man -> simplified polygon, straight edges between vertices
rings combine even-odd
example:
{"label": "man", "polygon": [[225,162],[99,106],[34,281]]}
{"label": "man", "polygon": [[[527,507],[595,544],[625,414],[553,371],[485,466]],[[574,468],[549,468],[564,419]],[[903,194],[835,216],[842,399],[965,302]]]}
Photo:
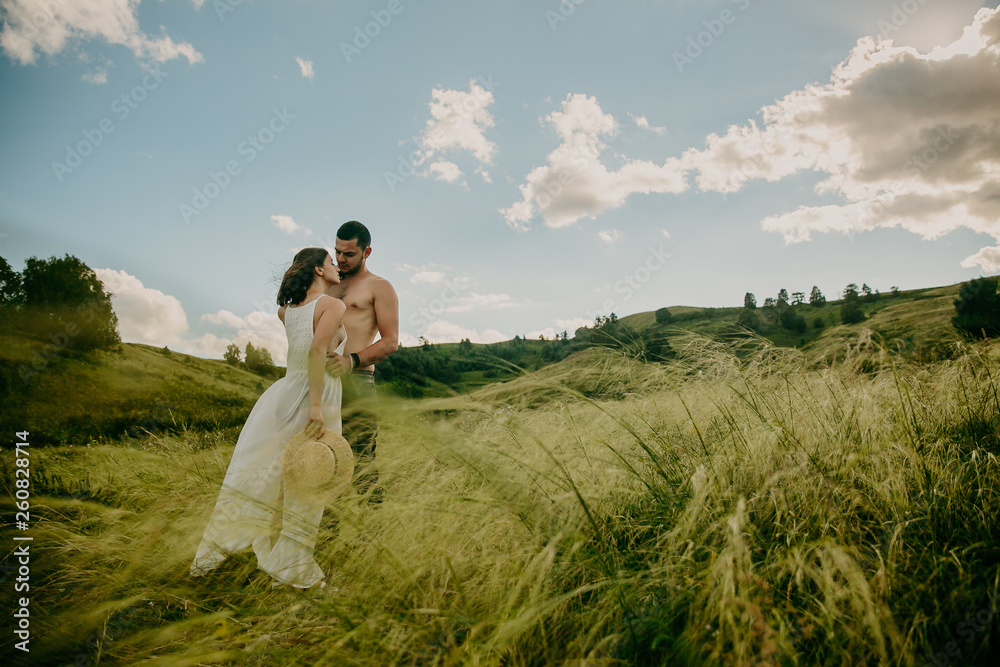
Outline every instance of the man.
{"label": "man", "polygon": [[[370,502],[378,503],[381,499],[381,487],[371,488],[378,482],[378,472],[375,463],[377,425],[377,397],[374,379],[374,365],[390,356],[398,347],[398,299],[391,283],[367,270],[366,261],[372,252],[370,232],[358,221],[348,221],[338,229],[334,256],[341,274],[341,283],[330,288],[329,295],[342,300],[347,307],[343,320],[347,335],[345,355],[331,355],[327,363],[327,372],[334,377],[341,377],[343,385],[342,406],[343,434],[350,444],[355,455],[355,486],[362,495],[371,489]],[[380,340],[374,340],[377,332]]]}

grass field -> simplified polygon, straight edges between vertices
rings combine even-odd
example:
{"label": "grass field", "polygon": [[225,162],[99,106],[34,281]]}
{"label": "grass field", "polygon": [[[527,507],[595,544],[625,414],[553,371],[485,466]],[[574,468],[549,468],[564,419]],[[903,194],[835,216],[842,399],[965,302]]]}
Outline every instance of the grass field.
{"label": "grass field", "polygon": [[[330,587],[306,594],[272,590],[250,554],[236,554],[210,577],[191,580],[186,573],[228,463],[235,435],[199,430],[126,439],[116,444],[32,449],[32,664],[633,665],[992,665],[1000,649],[1000,523],[1000,400],[997,393],[1000,344],[957,345],[935,361],[919,363],[890,355],[869,337],[855,338],[833,364],[816,365],[809,354],[752,338],[737,351],[707,337],[685,336],[674,341],[680,356],[666,364],[639,364],[607,350],[588,350],[527,376],[450,398],[384,401],[378,456],[387,498],[379,510],[348,497],[329,507],[316,554]],[[4,457],[4,485],[11,494],[13,471]]]}

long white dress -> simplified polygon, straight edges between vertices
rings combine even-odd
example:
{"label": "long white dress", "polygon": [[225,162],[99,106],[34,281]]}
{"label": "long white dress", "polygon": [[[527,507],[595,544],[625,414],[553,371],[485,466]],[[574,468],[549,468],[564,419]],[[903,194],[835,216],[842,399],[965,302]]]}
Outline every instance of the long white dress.
{"label": "long white dress", "polygon": [[[279,582],[305,588],[323,581],[323,573],[312,556],[324,507],[323,501],[283,491],[281,481],[281,457],[285,444],[309,422],[308,352],[312,344],[315,304],[321,298],[333,298],[323,295],[308,304],[286,308],[284,322],[288,344],[286,375],[277,381],[260,396],[240,433],[218,500],[190,569],[192,575],[199,576],[213,570],[230,554],[252,546],[257,557],[258,566]],[[341,434],[341,380],[324,374],[322,397],[322,412],[326,428]],[[341,326],[341,340],[335,352],[343,354],[347,334]],[[282,518],[280,534],[273,541],[278,515]]]}

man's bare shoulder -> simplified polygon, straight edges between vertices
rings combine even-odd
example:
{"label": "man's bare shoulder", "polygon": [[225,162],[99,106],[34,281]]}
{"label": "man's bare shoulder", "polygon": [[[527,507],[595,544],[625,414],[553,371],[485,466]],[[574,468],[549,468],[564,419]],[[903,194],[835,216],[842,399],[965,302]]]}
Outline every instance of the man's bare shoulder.
{"label": "man's bare shoulder", "polygon": [[390,292],[394,293],[395,291],[390,282],[386,279],[373,273],[369,273],[366,279],[371,281],[370,285],[373,290],[384,293]]}

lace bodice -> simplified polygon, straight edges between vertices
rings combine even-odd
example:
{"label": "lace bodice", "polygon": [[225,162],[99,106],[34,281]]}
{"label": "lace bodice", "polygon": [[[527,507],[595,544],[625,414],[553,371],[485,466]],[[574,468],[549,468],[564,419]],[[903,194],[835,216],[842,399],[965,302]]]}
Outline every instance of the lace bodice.
{"label": "lace bodice", "polygon": [[[313,338],[313,321],[316,302],[325,297],[322,296],[305,305],[297,307],[287,307],[285,311],[284,323],[288,345],[286,374],[299,373],[307,374],[308,370],[308,354]],[[345,331],[342,325],[340,332],[342,336],[342,340],[335,351],[339,354],[343,354],[346,341]]]}

